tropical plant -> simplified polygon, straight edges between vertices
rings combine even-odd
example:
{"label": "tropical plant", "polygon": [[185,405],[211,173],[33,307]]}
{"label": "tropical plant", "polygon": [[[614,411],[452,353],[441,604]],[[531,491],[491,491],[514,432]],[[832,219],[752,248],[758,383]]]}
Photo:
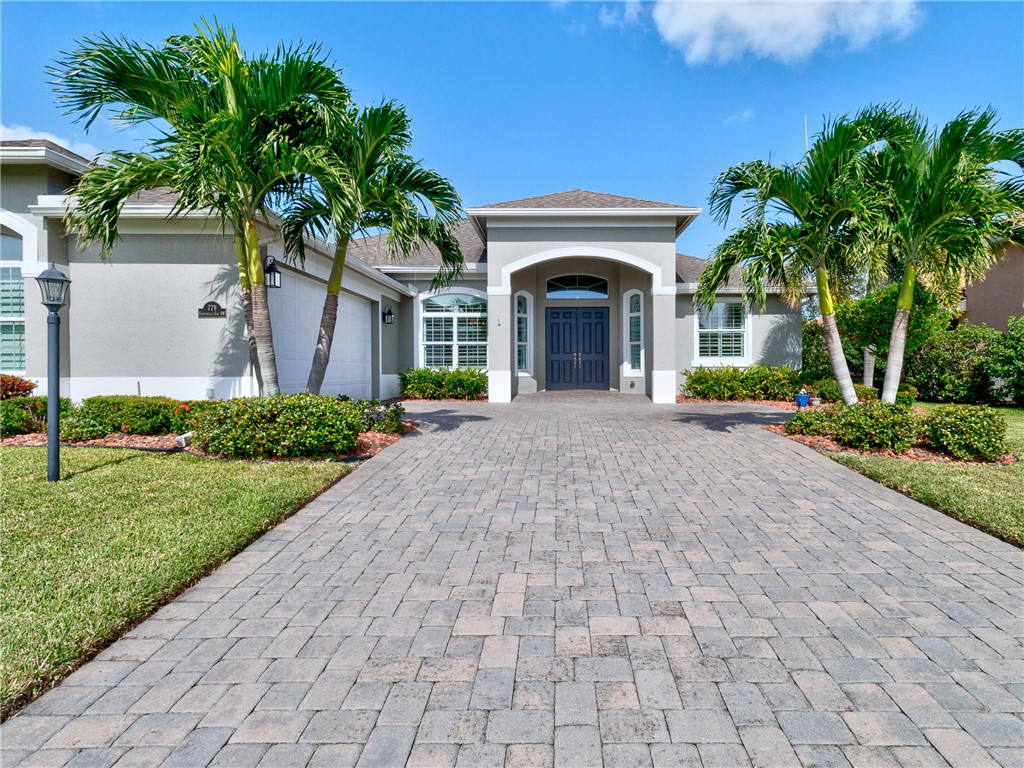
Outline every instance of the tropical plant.
{"label": "tropical plant", "polygon": [[736,198],[749,200],[742,213],[743,225],[715,249],[712,264],[702,273],[695,301],[700,309],[712,306],[717,290],[727,283],[736,267],[750,297],[765,305],[768,284],[777,286],[786,300],[795,307],[804,296],[806,283],[815,280],[829,360],[846,404],[857,400],[835,317],[835,290],[866,270],[877,250],[868,238],[878,206],[876,189],[861,183],[861,160],[873,140],[862,124],[841,117],[827,124],[798,164],[777,166],[758,160],[729,168],[718,177],[710,197],[711,213],[721,224],[727,222]]}
{"label": "tropical plant", "polygon": [[460,273],[464,262],[453,228],[461,214],[461,201],[449,180],[422,166],[408,154],[412,138],[409,119],[403,107],[391,102],[354,112],[350,120],[334,124],[327,140],[333,157],[343,168],[343,173],[325,178],[290,201],[282,230],[288,252],[304,259],[304,234],[308,230],[325,239],[334,241],[334,256],[306,391],[319,394],[329,360],[337,322],[338,304],[348,247],[353,236],[368,231],[387,230],[386,249],[389,256],[396,259],[426,243],[433,245],[440,255],[441,268],[434,281],[435,288],[448,284]]}
{"label": "tropical plant", "polygon": [[920,277],[934,290],[954,291],[964,279],[971,282],[981,276],[994,260],[993,243],[1000,238],[1021,242],[1020,221],[1024,211],[1024,179],[1018,174],[1010,175],[996,166],[1005,161],[1024,169],[1024,129],[995,130],[997,118],[993,109],[964,111],[935,134],[920,114],[885,106],[866,109],[858,119],[871,127],[885,145],[870,156],[868,175],[884,200],[885,215],[878,218],[877,241],[889,244],[904,267],[891,331],[881,400],[894,403],[902,372],[915,287]]}
{"label": "tropical plant", "polygon": [[[837,307],[837,323],[844,340],[856,348],[864,350],[866,362],[868,356],[886,355],[889,348],[891,326],[896,310],[901,286],[897,284],[889,284],[858,299],[841,302]],[[941,299],[918,282],[914,287],[914,311],[910,318],[907,330],[905,350],[911,353],[948,328],[953,313]],[[867,382],[874,377],[865,370],[865,385],[874,386]]]}
{"label": "tropical plant", "polygon": [[1013,398],[1019,405],[1024,405],[1024,317],[1009,317],[1007,331],[999,337],[995,338],[990,346],[989,370],[992,376],[1000,381],[999,395],[1004,398]]}
{"label": "tropical plant", "polygon": [[111,111],[115,120],[129,124],[154,124],[158,137],[148,141],[143,151],[107,153],[78,183],[67,223],[86,245],[100,244],[102,258],[109,258],[118,237],[118,219],[125,202],[142,190],[169,187],[177,194],[169,217],[181,217],[198,210],[214,210],[232,230],[251,354],[265,395],[279,391],[259,234],[260,224],[270,224],[272,206],[308,182],[311,174],[325,177],[339,172],[322,138],[325,131],[348,118],[349,93],[335,69],[323,58],[319,45],[278,47],[275,51],[247,58],[233,29],[203,22],[195,26],[195,34],[173,36],[158,46],[103,35],[86,39],[49,68],[58,102],[87,129],[104,110]]}

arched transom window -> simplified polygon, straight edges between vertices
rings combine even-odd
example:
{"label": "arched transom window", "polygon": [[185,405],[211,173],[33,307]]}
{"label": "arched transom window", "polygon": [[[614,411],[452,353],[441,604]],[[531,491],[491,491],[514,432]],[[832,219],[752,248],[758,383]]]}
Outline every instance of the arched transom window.
{"label": "arched transom window", "polygon": [[603,299],[608,298],[608,281],[602,278],[586,275],[567,275],[547,280],[547,299]]}
{"label": "arched transom window", "polygon": [[482,369],[487,367],[487,299],[465,294],[446,294],[425,299],[422,304],[422,347],[423,363],[426,367],[439,368],[473,368]]}

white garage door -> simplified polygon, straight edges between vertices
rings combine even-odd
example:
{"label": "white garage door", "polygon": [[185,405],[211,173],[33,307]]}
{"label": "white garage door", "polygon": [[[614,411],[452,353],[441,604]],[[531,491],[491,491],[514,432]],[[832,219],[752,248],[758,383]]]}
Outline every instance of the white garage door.
{"label": "white garage door", "polygon": [[[281,392],[301,392],[305,390],[321,317],[325,292],[324,285],[287,271],[282,277],[282,288],[270,290],[270,305]],[[338,319],[328,367],[321,392],[325,394],[345,394],[355,398],[371,398],[371,305],[369,301],[343,292],[340,297]]]}

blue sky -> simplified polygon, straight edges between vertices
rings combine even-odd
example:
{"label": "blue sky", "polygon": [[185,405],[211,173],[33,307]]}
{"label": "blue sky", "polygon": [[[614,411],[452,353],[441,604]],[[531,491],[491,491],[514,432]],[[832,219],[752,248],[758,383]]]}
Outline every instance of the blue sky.
{"label": "blue sky", "polygon": [[[0,7],[0,50],[2,57],[0,116],[7,139],[47,133],[82,151],[135,147],[139,137],[98,121],[86,135],[54,106],[43,67],[82,37],[101,32],[154,42],[186,30],[204,14],[236,27],[245,48],[254,51],[285,41],[320,41],[331,54],[360,104],[392,98],[406,105],[413,120],[416,156],[454,181],[467,207],[578,187],[702,207],[716,175],[731,164],[758,158],[791,163],[804,152],[804,115],[813,135],[825,117],[854,112],[870,103],[898,101],[917,107],[936,125],[969,107],[993,105],[1004,127],[1024,126],[1024,2],[684,3],[676,2],[222,3],[31,3],[3,1]],[[680,237],[679,250],[706,257],[727,231],[705,214]]]}

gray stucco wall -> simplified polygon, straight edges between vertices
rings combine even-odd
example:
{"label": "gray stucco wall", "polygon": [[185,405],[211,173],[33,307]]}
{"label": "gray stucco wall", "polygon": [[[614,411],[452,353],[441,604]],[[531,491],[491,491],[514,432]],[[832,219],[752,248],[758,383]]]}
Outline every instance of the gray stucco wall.
{"label": "gray stucco wall", "polygon": [[75,179],[70,174],[44,165],[15,165],[5,164],[0,175],[0,206],[7,210],[19,213],[27,213],[29,205],[34,205],[39,195],[58,195],[64,193]]}
{"label": "gray stucco wall", "polygon": [[[778,297],[770,296],[763,310],[756,306],[748,310],[747,323],[747,338],[750,362],[776,366],[786,365],[798,369],[802,363],[801,344],[801,318],[799,310],[790,308]],[[694,367],[696,363],[695,347],[697,319],[693,307],[692,295],[680,295],[676,301],[677,312],[676,357],[680,373],[677,380],[681,386],[686,377],[680,372]],[[739,301],[741,297],[721,294],[718,301]]]}
{"label": "gray stucco wall", "polygon": [[[248,360],[235,257],[230,240],[222,236],[190,235],[125,235],[114,251],[113,263],[101,263],[94,248],[83,253],[72,247],[69,277],[73,279],[72,300],[65,318],[76,339],[70,354],[71,373],[75,376],[206,377],[243,376]],[[227,309],[227,318],[198,319],[198,309],[208,301],[216,301]]]}

